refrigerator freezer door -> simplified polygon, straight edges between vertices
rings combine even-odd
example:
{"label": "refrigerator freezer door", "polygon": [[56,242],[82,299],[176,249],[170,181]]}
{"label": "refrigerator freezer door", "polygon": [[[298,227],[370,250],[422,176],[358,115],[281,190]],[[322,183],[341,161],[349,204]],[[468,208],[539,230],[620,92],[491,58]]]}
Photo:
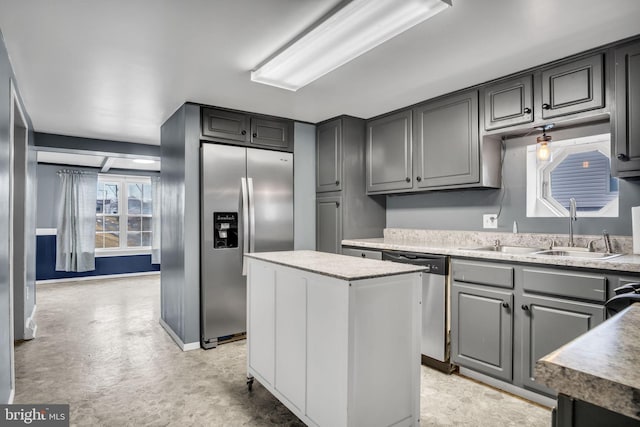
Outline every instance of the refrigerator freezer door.
{"label": "refrigerator freezer door", "polygon": [[250,246],[254,252],[293,250],[293,155],[289,153],[248,148],[247,153],[247,177],[249,182],[250,206],[254,213],[254,217],[250,221],[255,232],[251,238]]}
{"label": "refrigerator freezer door", "polygon": [[[242,260],[245,247],[242,237],[246,231],[244,224],[241,185],[246,169],[246,148],[203,143],[201,154],[201,290],[201,341],[204,348],[216,347],[218,338],[244,332],[246,331],[246,279],[242,275]],[[214,249],[214,238],[216,231],[213,224],[214,212],[238,212],[238,247]]]}

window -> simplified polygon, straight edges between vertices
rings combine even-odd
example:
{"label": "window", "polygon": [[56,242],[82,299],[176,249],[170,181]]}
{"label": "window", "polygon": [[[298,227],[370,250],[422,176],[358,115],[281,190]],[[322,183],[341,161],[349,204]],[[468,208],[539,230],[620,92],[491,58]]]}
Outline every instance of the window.
{"label": "window", "polygon": [[96,212],[96,250],[105,252],[126,249],[142,249],[149,250],[152,244],[152,218],[153,206],[151,180],[147,177],[106,175],[99,175],[98,182]]}
{"label": "window", "polygon": [[552,155],[549,161],[542,162],[536,159],[536,145],[527,146],[527,217],[559,217],[568,216],[570,198],[575,198],[578,215],[585,217],[618,217],[618,180],[611,177],[610,162],[610,134],[592,136],[552,142],[548,145]]}

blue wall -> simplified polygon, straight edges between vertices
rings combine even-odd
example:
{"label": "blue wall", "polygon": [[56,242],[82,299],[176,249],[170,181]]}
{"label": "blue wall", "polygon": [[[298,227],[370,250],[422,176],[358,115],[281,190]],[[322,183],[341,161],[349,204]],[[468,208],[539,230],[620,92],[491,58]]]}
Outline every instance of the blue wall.
{"label": "blue wall", "polygon": [[78,273],[74,272],[64,272],[55,270],[56,247],[56,235],[41,235],[37,236],[36,257],[36,280],[44,280],[95,276],[156,271],[160,270],[160,264],[151,264],[151,255],[114,256],[110,257],[96,257],[96,268],[94,271]]}

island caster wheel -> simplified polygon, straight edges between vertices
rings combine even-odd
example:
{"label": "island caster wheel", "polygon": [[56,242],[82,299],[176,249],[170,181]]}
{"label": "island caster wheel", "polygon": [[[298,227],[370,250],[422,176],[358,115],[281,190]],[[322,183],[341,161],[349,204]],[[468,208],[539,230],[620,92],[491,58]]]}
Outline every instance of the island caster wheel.
{"label": "island caster wheel", "polygon": [[252,390],[254,379],[253,377],[248,377],[246,383],[248,391],[251,392]]}

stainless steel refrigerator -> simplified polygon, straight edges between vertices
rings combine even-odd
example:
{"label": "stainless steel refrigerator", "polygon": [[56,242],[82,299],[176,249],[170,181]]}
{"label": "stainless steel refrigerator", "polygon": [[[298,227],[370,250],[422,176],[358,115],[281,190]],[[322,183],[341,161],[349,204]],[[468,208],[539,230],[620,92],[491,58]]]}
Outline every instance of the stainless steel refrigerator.
{"label": "stainless steel refrigerator", "polygon": [[209,143],[203,143],[201,149],[201,337],[202,348],[212,348],[217,346],[218,342],[246,332],[246,279],[244,275],[243,254],[249,252],[293,250],[293,155],[289,153]]}

